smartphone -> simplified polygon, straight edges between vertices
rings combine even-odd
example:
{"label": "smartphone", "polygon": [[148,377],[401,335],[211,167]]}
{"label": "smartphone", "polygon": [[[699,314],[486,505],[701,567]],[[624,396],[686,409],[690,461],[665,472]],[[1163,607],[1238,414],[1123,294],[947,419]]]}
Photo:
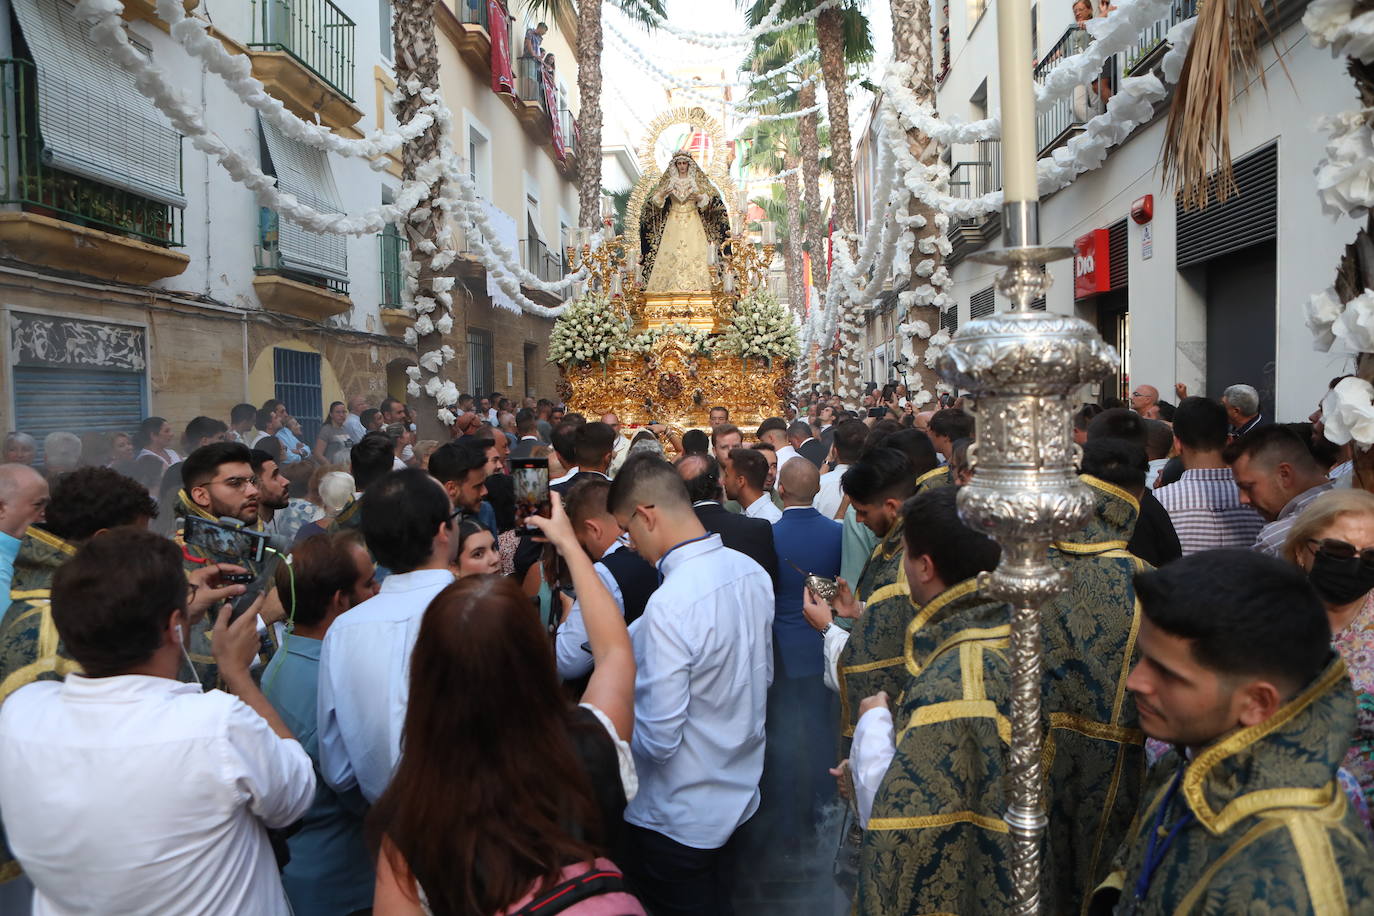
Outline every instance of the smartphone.
{"label": "smartphone", "polygon": [[245,592],[231,600],[231,620],[237,619],[273,584],[278,558],[275,552],[268,554],[270,535],[243,527],[230,525],[196,516],[186,516],[183,532],[185,543],[202,551],[212,562],[233,564],[256,570],[256,573],[228,574],[222,577],[225,581],[245,585]]}
{"label": "smartphone", "polygon": [[551,513],[551,503],[549,487],[549,470],[547,457],[532,457],[510,458],[515,506],[515,516],[518,524],[535,514],[548,518]]}

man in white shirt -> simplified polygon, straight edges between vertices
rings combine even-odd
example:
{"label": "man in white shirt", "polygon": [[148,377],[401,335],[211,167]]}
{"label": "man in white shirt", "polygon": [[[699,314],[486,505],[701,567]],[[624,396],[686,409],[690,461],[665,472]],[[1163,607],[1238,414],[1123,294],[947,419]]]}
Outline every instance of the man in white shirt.
{"label": "man in white shirt", "polygon": [[772,640],[773,590],[769,575],[753,560],[722,545],[719,536],[707,532],[693,512],[685,486],[673,466],[649,455],[629,461],[611,487],[607,504],[622,529],[629,533],[636,550],[664,576],[632,635],[637,666],[634,731],[631,746],[640,782],[639,792],[626,809],[628,859],[621,863],[636,892],[655,916],[731,916],[732,836],[759,808],[767,692],[773,676]]}
{"label": "man in white shirt", "polygon": [[777,457],[777,466],[779,470],[790,459],[799,456],[796,450],[788,442],[786,421],[777,417],[771,417],[766,419],[761,423],[756,432],[756,437],[759,443],[766,443],[772,446]]}
{"label": "man in white shirt", "polygon": [[843,519],[844,494],[841,489],[841,478],[850,465],[858,461],[862,453],[869,431],[867,426],[862,420],[847,420],[836,426],[833,437],[832,452],[834,462],[833,469],[821,475],[819,489],[812,507],[824,517],[831,519]]}
{"label": "man in white shirt", "polygon": [[421,469],[408,469],[387,474],[366,490],[361,528],[370,553],[391,573],[382,581],[380,593],[343,616],[329,629],[321,648],[318,711],[320,770],[327,782],[340,793],[357,785],[369,802],[375,802],[386,787],[400,754],[400,738],[407,704],[409,658],[424,614],[431,600],[455,579],[450,569],[457,549],[451,504],[442,486]]}
{"label": "man in white shirt", "polygon": [[752,449],[736,447],[730,453],[724,465],[723,483],[728,497],[738,502],[747,517],[763,519],[771,524],[781,518],[782,512],[773,502],[765,487],[769,464],[762,454]]}
{"label": "man in white shirt", "polygon": [[242,587],[211,588],[211,576],[198,573],[189,588],[180,551],[172,541],[149,532],[126,529],[91,539],[54,576],[50,607],[58,638],[85,673],[31,683],[12,694],[0,710],[0,811],[12,850],[35,887],[33,914],[102,913],[179,913],[290,916],[266,827],[285,827],[305,815],[313,800],[316,786],[310,759],[253,682],[248,670],[259,644],[252,610],[230,624],[227,609],[216,619],[213,646],[219,673],[235,695],[177,681],[191,624]]}

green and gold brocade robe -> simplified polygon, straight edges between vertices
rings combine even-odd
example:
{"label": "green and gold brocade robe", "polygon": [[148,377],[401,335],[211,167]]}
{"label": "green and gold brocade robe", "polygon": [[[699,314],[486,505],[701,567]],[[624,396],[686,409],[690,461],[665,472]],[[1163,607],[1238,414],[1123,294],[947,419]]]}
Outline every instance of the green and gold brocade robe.
{"label": "green and gold brocade robe", "polygon": [[[77,551],[74,546],[36,527],[31,527],[22,542],[16,559],[7,612],[0,619],[0,703],[21,687],[39,680],[62,680],[68,672],[79,671],[79,666],[64,650],[51,614],[51,583],[56,570]],[[22,872],[11,854],[0,824],[0,884],[12,880]]]}
{"label": "green and gold brocade robe", "polygon": [[[912,620],[904,661],[910,678],[894,715],[898,751],[879,790],[864,838],[858,912],[867,914],[986,913],[1009,911],[1011,898],[1010,845],[1005,822],[1006,755],[1010,738],[1009,608],[980,595],[972,579],[940,594]],[[1071,574],[1071,587],[1043,609],[1046,806],[1049,814],[1042,894],[1044,913],[1080,913],[1093,886],[1106,874],[1109,856],[1129,825],[1144,775],[1144,744],[1125,685],[1133,657],[1139,617],[1132,576],[1146,566],[1123,549],[1138,513],[1134,499],[1116,487],[1085,477],[1097,496],[1096,514],[1089,526],[1055,547],[1052,560]]]}
{"label": "green and gold brocade robe", "polygon": [[954,485],[953,473],[948,465],[942,465],[918,477],[916,483],[916,494],[930,490]]}
{"label": "green and gold brocade robe", "polygon": [[[1109,876],[1095,895],[1091,912],[1167,916],[1191,914],[1374,914],[1374,862],[1365,829],[1335,777],[1355,727],[1355,701],[1344,663],[1335,657],[1322,675],[1264,723],[1234,732],[1195,754],[1190,763],[1177,749],[1156,763],[1143,796],[1143,804]],[[1134,899],[1150,834],[1167,799],[1161,823],[1171,827],[1190,814],[1163,857],[1140,903]],[[1184,767],[1176,791],[1169,789]]]}
{"label": "green and gold brocade robe", "polygon": [[866,602],[864,612],[854,624],[837,664],[841,714],[841,733],[845,739],[852,738],[859,703],[866,697],[884,689],[895,698],[906,681],[902,651],[905,631],[915,611],[911,601],[903,563],[904,555],[902,521],[899,517],[876,547],[865,566],[855,590],[858,600]]}

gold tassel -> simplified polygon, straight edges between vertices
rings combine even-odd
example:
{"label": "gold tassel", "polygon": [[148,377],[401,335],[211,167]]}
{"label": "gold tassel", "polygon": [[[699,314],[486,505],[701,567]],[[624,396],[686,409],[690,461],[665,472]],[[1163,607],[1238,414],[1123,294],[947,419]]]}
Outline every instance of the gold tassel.
{"label": "gold tassel", "polygon": [[1263,0],[1207,0],[1199,4],[1196,27],[1176,88],[1168,118],[1162,156],[1165,183],[1173,185],[1185,210],[1206,208],[1213,194],[1222,203],[1239,192],[1233,175],[1229,133],[1229,112],[1238,79],[1251,71],[1257,71],[1261,85],[1268,89],[1263,70],[1258,67],[1261,35],[1273,37],[1263,10]]}

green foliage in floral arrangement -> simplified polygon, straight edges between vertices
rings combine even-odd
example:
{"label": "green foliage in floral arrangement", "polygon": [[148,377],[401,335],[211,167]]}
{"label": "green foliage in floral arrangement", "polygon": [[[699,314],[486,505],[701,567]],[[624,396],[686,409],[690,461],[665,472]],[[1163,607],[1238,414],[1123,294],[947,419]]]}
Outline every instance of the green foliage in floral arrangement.
{"label": "green foliage in floral arrangement", "polygon": [[731,324],[722,336],[717,350],[719,354],[742,358],[794,360],[799,359],[798,326],[794,314],[766,289],[751,293],[739,301]]}
{"label": "green foliage in floral arrangement", "polygon": [[617,350],[625,348],[629,342],[632,323],[627,314],[601,293],[590,293],[573,303],[555,323],[549,338],[549,362],[565,366],[583,365],[593,362],[604,362]]}

